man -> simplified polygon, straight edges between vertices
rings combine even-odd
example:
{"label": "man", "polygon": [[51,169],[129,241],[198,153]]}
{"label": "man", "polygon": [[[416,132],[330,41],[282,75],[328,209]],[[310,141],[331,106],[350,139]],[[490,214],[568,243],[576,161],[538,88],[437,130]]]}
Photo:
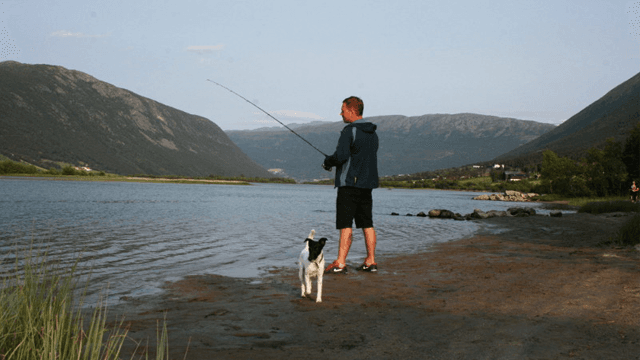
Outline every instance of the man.
{"label": "man", "polygon": [[376,234],[372,219],[372,189],[378,188],[378,176],[377,161],[378,139],[376,132],[377,125],[362,120],[363,108],[363,103],[361,99],[353,96],[343,100],[341,115],[346,125],[341,132],[335,153],[326,157],[322,165],[325,170],[330,171],[332,167],[336,166],[335,185],[338,189],[336,205],[336,228],[340,230],[340,234],[338,258],[326,268],[325,273],[347,273],[346,260],[352,242],[352,223],[355,218],[356,227],[363,229],[367,253],[367,257],[358,270],[374,272],[378,270],[375,260]]}

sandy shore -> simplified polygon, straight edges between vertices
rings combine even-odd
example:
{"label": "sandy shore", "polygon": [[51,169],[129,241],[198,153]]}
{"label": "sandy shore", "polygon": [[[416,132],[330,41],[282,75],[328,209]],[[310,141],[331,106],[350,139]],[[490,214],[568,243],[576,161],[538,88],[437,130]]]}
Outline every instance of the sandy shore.
{"label": "sandy shore", "polygon": [[[634,249],[598,245],[611,238],[628,216],[573,214],[557,218],[538,216],[527,218],[495,218],[481,221],[487,225],[474,237],[438,245],[427,253],[388,258],[379,253],[379,274],[353,272],[343,275],[325,275],[323,304],[300,298],[297,271],[292,268],[283,268],[262,279],[236,279],[217,276],[196,276],[166,284],[165,295],[128,300],[125,304],[110,309],[110,316],[125,316],[132,339],[155,341],[156,323],[166,315],[172,359],[205,359],[565,359],[640,359],[640,253]],[[133,342],[128,341],[123,355],[131,355]],[[350,259],[357,266],[362,259]]]}

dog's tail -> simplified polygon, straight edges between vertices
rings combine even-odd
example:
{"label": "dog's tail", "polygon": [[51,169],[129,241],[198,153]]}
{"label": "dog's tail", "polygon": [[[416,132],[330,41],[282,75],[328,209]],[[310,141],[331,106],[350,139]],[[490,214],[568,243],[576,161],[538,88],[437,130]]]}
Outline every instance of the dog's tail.
{"label": "dog's tail", "polygon": [[316,230],[312,229],[308,237],[306,238],[313,240],[315,235],[315,231]]}

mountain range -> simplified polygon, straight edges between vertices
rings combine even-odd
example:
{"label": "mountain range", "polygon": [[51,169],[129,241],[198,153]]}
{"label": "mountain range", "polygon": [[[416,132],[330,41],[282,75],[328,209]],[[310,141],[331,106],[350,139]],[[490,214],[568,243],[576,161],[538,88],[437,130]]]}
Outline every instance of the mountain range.
{"label": "mountain range", "polygon": [[[366,117],[365,120],[376,124],[380,142],[378,154],[379,172],[380,176],[412,173],[460,166],[476,162],[489,160],[518,147],[554,129],[554,125],[522,120],[464,113],[462,114],[438,114],[409,117],[399,115]],[[281,169],[285,174],[298,180],[307,180],[331,177],[332,176],[320,167],[325,157],[290,131],[282,127],[253,130],[227,131],[228,136],[246,153],[259,164],[269,169]],[[298,125],[292,128],[298,134],[326,154],[333,154],[341,129],[346,125],[341,122],[316,123],[305,125]]]}
{"label": "mountain range", "polygon": [[203,176],[213,175],[224,176],[273,177],[272,175],[242,152],[215,123],[203,117],[192,115],[99,80],[87,74],[57,66],[23,64],[11,61],[0,62],[0,154],[17,161],[22,160],[48,168],[62,162],[120,174],[137,174]]}
{"label": "mountain range", "polygon": [[[381,175],[409,174],[474,164],[486,165],[500,163],[518,167],[541,164],[543,150],[552,150],[560,156],[578,159],[585,156],[590,148],[603,148],[608,138],[623,142],[633,127],[640,122],[640,72],[608,92],[588,106],[558,126],[527,121],[472,114],[438,115],[427,115],[416,117],[392,116],[382,116],[367,118],[378,125],[380,139],[379,164]],[[277,127],[250,131],[228,131],[229,137],[256,161],[266,167],[282,168],[290,176],[304,178],[329,176],[316,168],[321,160],[316,152],[285,130]],[[294,130],[326,152],[333,153],[339,131],[345,124],[337,123],[298,125]],[[295,151],[284,150],[295,146]]]}
{"label": "mountain range", "polygon": [[[192,115],[99,80],[85,73],[49,65],[30,65],[8,61],[0,63],[0,154],[16,161],[23,160],[46,168],[64,163],[87,166],[99,170],[121,174],[272,177],[266,169],[282,169],[282,174],[301,180],[328,178],[333,175],[321,169],[324,154],[333,154],[341,130],[345,124],[341,122],[317,122],[289,126],[321,151],[315,150],[290,131],[282,127],[223,132],[214,122],[200,116]],[[562,156],[579,157],[592,147],[601,147],[610,136],[618,141],[624,140],[631,128],[640,121],[640,73],[618,86],[559,126],[530,121],[474,114],[435,114],[411,117],[399,115],[366,117],[377,126],[380,139],[379,160],[380,175],[408,174],[481,163],[498,162],[516,164],[541,162],[543,150],[550,149]]]}

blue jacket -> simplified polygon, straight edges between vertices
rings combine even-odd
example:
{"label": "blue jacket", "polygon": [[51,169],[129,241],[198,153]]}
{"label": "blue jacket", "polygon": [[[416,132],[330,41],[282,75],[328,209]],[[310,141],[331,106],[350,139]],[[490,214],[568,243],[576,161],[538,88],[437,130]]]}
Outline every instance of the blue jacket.
{"label": "blue jacket", "polygon": [[345,186],[370,189],[377,188],[379,184],[377,162],[377,152],[379,144],[378,137],[376,133],[377,125],[360,119],[345,126],[341,132],[335,153],[325,158],[325,165],[331,167],[336,166],[335,183],[335,187],[341,187]]}

